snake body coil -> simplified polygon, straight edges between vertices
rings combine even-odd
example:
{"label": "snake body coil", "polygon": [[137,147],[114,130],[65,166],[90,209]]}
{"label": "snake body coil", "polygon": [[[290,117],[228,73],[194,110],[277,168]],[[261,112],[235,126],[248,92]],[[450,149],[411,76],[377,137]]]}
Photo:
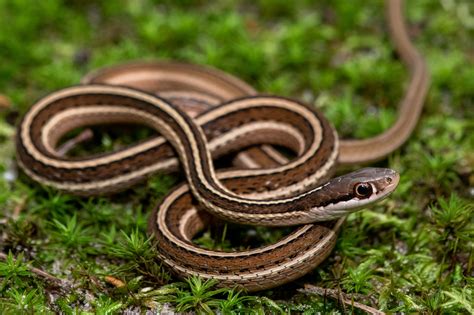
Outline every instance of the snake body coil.
{"label": "snake body coil", "polygon": [[[135,88],[159,93],[159,97],[135,89],[108,85],[91,84],[69,88],[49,95],[35,104],[23,118],[17,136],[17,150],[18,162],[27,174],[38,182],[75,194],[92,195],[120,191],[157,172],[184,170],[188,183],[173,190],[154,211],[149,225],[157,240],[161,260],[180,276],[198,275],[202,277],[219,279],[221,285],[240,285],[251,291],[270,288],[297,278],[309,271],[326,257],[334,245],[337,233],[345,215],[383,198],[395,189],[399,178],[397,173],[389,169],[367,168],[329,180],[338,161],[347,164],[378,159],[394,149],[393,145],[380,144],[383,135],[370,140],[340,142],[332,127],[320,113],[297,102],[285,98],[268,96],[243,96],[255,93],[253,89],[241,81],[217,71],[192,66],[164,63],[156,65],[136,65],[98,72],[86,78],[85,83],[125,84]],[[163,135],[115,152],[78,159],[62,157],[55,148],[64,134],[78,127],[111,123],[132,123],[148,125]],[[305,224],[277,243],[251,250],[227,253],[200,248],[191,241],[194,235],[204,228],[209,217],[208,213],[229,221],[246,224],[277,226]],[[416,115],[405,124],[397,122],[387,133],[403,142],[414,127],[426,92],[427,76],[423,61],[406,39],[399,46],[402,55],[414,69],[412,83],[400,111],[404,115],[409,115],[408,107],[413,106]],[[228,153],[241,151],[235,163],[242,168],[218,172],[214,169],[213,160]],[[392,0],[390,17],[391,25],[404,29],[397,36],[407,37],[401,18],[400,2]],[[289,161],[270,145],[284,146],[295,154],[296,158]],[[160,82],[158,89],[153,88],[153,82]],[[366,152],[357,154],[364,147]]]}
{"label": "snake body coil", "polygon": [[[320,260],[320,242],[308,242],[308,225],[271,247],[270,256],[278,250],[295,251],[294,259],[279,255],[270,265],[261,255],[269,249],[238,253],[219,253],[199,249],[190,240],[200,228],[197,209],[188,193],[188,187],[203,209],[226,220],[246,224],[283,226],[309,223],[336,219],[388,195],[398,184],[398,174],[392,170],[368,168],[326,181],[337,159],[338,141],[334,130],[320,114],[297,102],[278,97],[258,96],[236,100],[221,105],[201,115],[203,128],[166,100],[140,91],[122,87],[102,85],[85,85],[66,89],[50,94],[32,106],[21,122],[17,139],[18,162],[30,177],[55,188],[83,195],[115,191],[125,188],[157,171],[165,171],[175,163],[170,143],[178,156],[189,186],[182,186],[168,195],[160,206],[156,223],[159,228],[156,234],[167,237],[159,240],[163,261],[179,272],[216,278],[253,289],[262,289],[279,283],[281,275],[275,270],[296,268],[301,271],[303,266],[314,266],[314,260]],[[156,138],[120,151],[99,156],[73,160],[59,156],[55,150],[58,140],[70,130],[87,125],[107,123],[141,123],[157,130],[164,138]],[[298,158],[282,166],[267,169],[237,170],[215,173],[211,157],[262,143],[285,146],[298,154]],[[189,263],[189,251],[199,257],[200,264]],[[221,265],[222,257],[230,258],[231,262]],[[312,231],[321,237],[321,227]],[[172,246],[166,248],[166,241],[171,241]],[[265,264],[256,268],[258,260]],[[251,272],[244,271],[252,266]],[[291,278],[284,273],[286,280]]]}

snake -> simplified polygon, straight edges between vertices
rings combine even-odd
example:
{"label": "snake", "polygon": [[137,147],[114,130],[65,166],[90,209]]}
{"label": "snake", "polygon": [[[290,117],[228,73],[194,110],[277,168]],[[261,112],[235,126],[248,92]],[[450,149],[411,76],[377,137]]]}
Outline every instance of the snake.
{"label": "snake", "polygon": [[[387,7],[389,26],[399,54],[410,70],[411,76],[406,93],[399,106],[399,117],[390,129],[375,138],[360,140],[340,140],[332,125],[318,110],[292,99],[259,94],[243,81],[217,70],[199,66],[168,62],[158,63],[137,63],[97,71],[85,77],[82,84],[51,93],[35,103],[23,117],[18,127],[16,142],[18,164],[29,177],[40,183],[70,193],[87,196],[113,193],[124,190],[158,172],[184,171],[187,182],[176,187],[154,209],[149,221],[149,230],[156,238],[159,260],[180,277],[197,276],[207,279],[218,279],[220,286],[238,286],[250,291],[269,289],[299,278],[313,269],[330,254],[345,216],[383,199],[394,191],[399,181],[399,174],[392,169],[367,167],[333,178],[336,166],[366,163],[381,159],[402,145],[412,132],[420,115],[429,84],[429,77],[424,60],[409,40],[403,18],[400,0],[390,0]],[[160,135],[116,151],[85,157],[64,157],[55,150],[64,135],[78,127],[116,123],[141,124],[156,130]],[[193,237],[203,229],[213,217],[240,224],[272,226],[296,226],[293,232],[272,244],[253,249],[230,252],[205,249],[192,242]],[[236,153],[235,168],[216,170],[214,160]],[[276,147],[284,147],[286,154],[282,154]]]}

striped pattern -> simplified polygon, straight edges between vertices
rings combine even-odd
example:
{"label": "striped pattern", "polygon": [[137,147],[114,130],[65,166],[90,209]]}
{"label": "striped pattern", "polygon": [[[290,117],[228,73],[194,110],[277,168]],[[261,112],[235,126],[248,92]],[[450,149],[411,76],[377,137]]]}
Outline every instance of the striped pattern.
{"label": "striped pattern", "polygon": [[[179,166],[175,153],[179,156],[181,166],[187,175],[189,186],[183,185],[171,192],[155,210],[149,224],[159,243],[160,258],[180,276],[198,275],[202,277],[219,279],[221,285],[240,285],[252,291],[274,287],[303,275],[324,259],[332,248],[344,215],[387,196],[398,184],[398,174],[388,169],[364,169],[326,182],[337,160],[340,164],[353,164],[380,159],[399,147],[410,135],[419,117],[429,83],[429,76],[423,59],[410,42],[403,20],[400,0],[388,0],[388,22],[399,53],[412,72],[406,95],[401,102],[399,118],[391,128],[379,136],[365,140],[338,141],[334,131],[318,113],[305,114],[305,107],[291,100],[265,96],[237,99],[202,114],[193,120],[165,100],[134,90],[101,86],[74,87],[51,95],[36,104],[23,120],[17,138],[18,161],[27,174],[37,181],[69,192],[85,195],[107,193],[124,189],[158,171],[176,171]],[[225,100],[257,93],[243,82],[220,71],[173,63],[161,63],[156,66],[140,64],[108,69],[89,75],[83,82],[103,82],[130,86],[155,93],[167,98],[178,108],[183,108],[193,116]],[[192,237],[205,226],[207,214],[203,209],[231,221],[253,224],[288,225],[340,218],[337,222],[304,225],[277,243],[254,250],[232,253],[225,253],[201,249],[191,242]],[[116,152],[79,159],[63,158],[55,149],[62,135],[70,130],[84,125],[114,123],[141,123],[156,129],[164,135]],[[247,170],[234,170],[216,173],[211,160],[226,153],[262,143],[283,146],[297,154],[296,159],[290,161],[268,145],[253,147],[238,155],[234,162]],[[370,193],[364,197],[357,193],[358,184],[363,184]]]}
{"label": "striped pattern", "polygon": [[[305,225],[277,243],[260,249],[238,253],[221,253],[197,248],[190,240],[205,225],[193,199],[198,200],[199,208],[229,221],[247,224],[280,226],[304,224],[337,219],[365,205],[385,198],[398,184],[398,173],[384,169],[365,169],[325,182],[332,172],[337,159],[338,139],[332,127],[322,115],[300,103],[285,98],[268,96],[255,96],[237,99],[220,105],[193,119],[166,100],[134,89],[104,85],[85,85],[56,92],[37,102],[23,118],[17,136],[18,161],[26,173],[39,182],[69,192],[83,194],[98,194],[123,189],[157,171],[166,171],[176,164],[175,151],[189,184],[181,186],[169,194],[154,213],[151,228],[160,244],[160,254],[162,261],[181,276],[195,275],[222,280],[222,284],[235,283],[253,289],[262,289],[283,281],[298,277],[324,258],[333,246],[339,225]],[[58,142],[65,133],[82,126],[108,123],[140,123],[155,129],[163,136],[119,151],[80,159],[70,159],[55,152]],[[294,152],[296,158],[290,161],[273,154],[275,159],[286,163],[272,168],[235,170],[216,172],[213,165],[213,158],[259,144],[281,145]],[[370,196],[357,196],[354,188],[361,181],[373,187]],[[190,254],[201,263],[190,263]],[[151,151],[153,159],[145,158]],[[225,264],[218,263],[223,259],[227,260]],[[286,254],[274,256],[278,252]]]}

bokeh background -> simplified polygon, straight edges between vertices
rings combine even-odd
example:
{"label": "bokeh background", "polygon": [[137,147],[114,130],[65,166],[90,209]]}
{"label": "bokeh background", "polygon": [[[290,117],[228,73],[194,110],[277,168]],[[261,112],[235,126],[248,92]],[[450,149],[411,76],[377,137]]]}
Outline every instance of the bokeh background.
{"label": "bokeh background", "polygon": [[[429,0],[407,1],[406,11],[411,37],[427,60],[432,76],[432,84],[418,128],[407,144],[378,165],[396,168],[403,176],[394,196],[382,204],[350,216],[344,226],[335,251],[323,265],[299,281],[285,287],[249,296],[236,290],[216,291],[212,283],[204,284],[197,279],[178,284],[153,258],[153,247],[145,232],[147,215],[153,206],[178,180],[176,176],[158,175],[122,197],[81,199],[38,186],[15,172],[13,137],[17,119],[38,98],[57,89],[78,83],[89,70],[135,60],[176,60],[216,67],[239,77],[263,92],[298,98],[323,110],[342,136],[362,138],[378,134],[392,124],[396,116],[396,106],[406,87],[408,72],[396,55],[385,23],[383,1],[256,0],[183,1],[58,1],[0,0],[0,92],[12,101],[0,110],[0,226],[0,310],[7,312],[120,312],[126,310],[143,311],[169,307],[181,310],[247,312],[359,313],[357,308],[341,304],[335,299],[297,291],[306,283],[343,292],[360,303],[389,312],[473,313],[473,270],[474,120],[474,4],[468,0]],[[260,244],[274,241],[287,231],[256,228],[252,233],[232,226],[227,229],[208,230],[198,241],[203,246],[224,249],[246,247],[237,240]],[[104,150],[115,149],[128,141],[112,130],[95,136],[94,143]],[[30,271],[33,265],[73,285],[58,288]],[[123,287],[108,281],[107,275],[122,281]],[[138,136],[148,133],[138,130]]]}

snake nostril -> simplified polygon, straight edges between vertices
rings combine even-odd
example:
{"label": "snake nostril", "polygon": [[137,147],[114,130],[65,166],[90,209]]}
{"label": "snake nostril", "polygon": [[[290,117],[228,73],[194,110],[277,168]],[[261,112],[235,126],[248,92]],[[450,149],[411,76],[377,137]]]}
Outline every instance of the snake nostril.
{"label": "snake nostril", "polygon": [[392,178],[388,177],[386,177],[386,181],[389,185],[392,181]]}

